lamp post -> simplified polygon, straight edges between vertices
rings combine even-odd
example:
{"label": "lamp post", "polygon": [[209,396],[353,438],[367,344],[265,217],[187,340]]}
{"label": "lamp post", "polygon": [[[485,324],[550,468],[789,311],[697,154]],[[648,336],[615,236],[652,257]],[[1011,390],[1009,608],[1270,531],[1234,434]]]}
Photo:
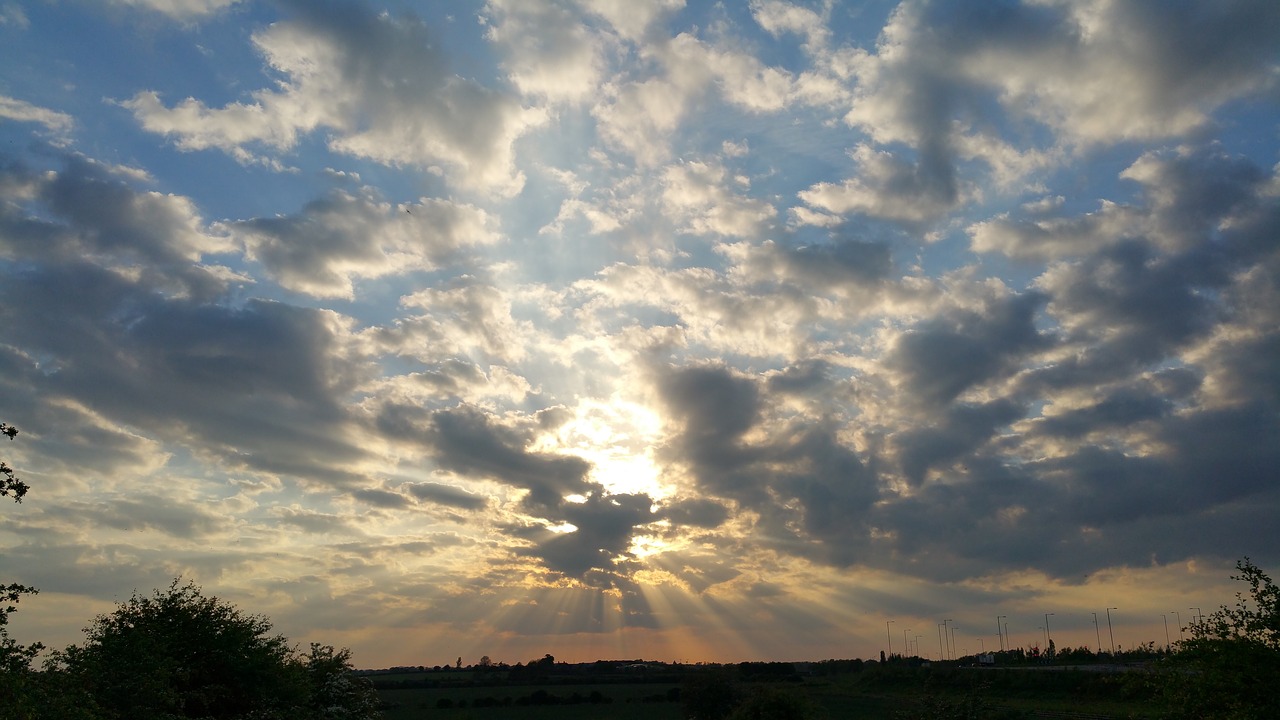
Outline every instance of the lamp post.
{"label": "lamp post", "polygon": [[889,619],[886,623],[886,631],[888,642],[889,648],[888,653],[888,657],[891,658],[893,653],[892,652],[892,645],[891,634],[889,630],[889,625],[895,621]]}
{"label": "lamp post", "polygon": [[946,659],[945,654],[943,643],[943,638],[942,633],[945,623],[939,623],[938,625],[940,650],[940,661]]}
{"label": "lamp post", "polygon": [[1051,640],[1051,633],[1048,618],[1055,613],[1045,613],[1045,626],[1046,648],[1046,652],[1048,651]]}
{"label": "lamp post", "polygon": [[907,637],[907,633],[911,630],[908,628],[903,631],[904,638],[903,642],[904,648],[904,658],[909,654],[909,645]]}
{"label": "lamp post", "polygon": [[1162,614],[1162,618],[1164,623],[1164,627],[1166,635],[1166,648],[1171,647],[1171,642],[1167,624],[1167,614]]}
{"label": "lamp post", "polygon": [[950,649],[952,661],[957,659],[955,639],[955,633],[958,626],[951,626],[950,631]]}
{"label": "lamp post", "polygon": [[1108,622],[1109,632],[1109,636],[1111,644],[1111,653],[1114,654],[1115,648],[1114,638],[1112,624],[1110,614],[1110,609],[1119,609],[1115,607],[1108,607],[1106,611]]}
{"label": "lamp post", "polygon": [[949,659],[954,659],[954,650],[952,649],[953,645],[949,631],[948,623],[954,621],[951,619],[945,619],[943,625],[943,630],[944,638],[946,641],[947,652]]}
{"label": "lamp post", "polygon": [[1180,643],[1184,641],[1183,629],[1180,617],[1180,612],[1175,610],[1174,612],[1176,617],[1180,636]]}
{"label": "lamp post", "polygon": [[1102,650],[1101,648],[1099,627],[1096,612],[1093,612],[1093,621],[1095,625],[1095,633],[1097,641],[1098,647],[1098,653],[1101,654]]}
{"label": "lamp post", "polygon": [[1000,644],[1000,648],[1002,652],[1005,650],[1005,638],[1002,632],[1001,622],[1001,618],[1007,617],[1004,615],[997,615],[997,627],[999,640]]}
{"label": "lamp post", "polygon": [[1203,615],[1200,607],[1192,607],[1191,609],[1196,611],[1195,621],[1196,625],[1201,625],[1203,621]]}
{"label": "lamp post", "polygon": [[915,635],[915,644],[917,656],[920,654],[920,648],[919,639],[924,636],[920,635]]}

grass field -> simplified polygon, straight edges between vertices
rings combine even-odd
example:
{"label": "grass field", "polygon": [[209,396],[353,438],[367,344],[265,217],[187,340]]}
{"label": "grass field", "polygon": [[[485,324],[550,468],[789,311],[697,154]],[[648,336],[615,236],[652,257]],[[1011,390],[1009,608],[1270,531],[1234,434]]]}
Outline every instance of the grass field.
{"label": "grass field", "polygon": [[[383,700],[395,706],[383,712],[386,720],[408,720],[420,718],[431,718],[437,720],[463,720],[469,718],[519,718],[523,720],[589,720],[594,719],[641,720],[682,720],[681,704],[665,700],[667,692],[677,686],[662,684],[591,684],[540,688],[526,686],[388,689],[379,691]],[[520,698],[528,698],[540,689],[568,701],[576,693],[581,700],[574,704],[518,704]],[[488,698],[502,704],[479,708],[476,702]],[[607,703],[590,703],[592,692],[611,701]],[[438,708],[440,700],[450,701],[452,707]],[[663,697],[661,702],[653,701],[655,697]]]}
{"label": "grass field", "polygon": [[[807,678],[799,682],[774,682],[762,684],[806,697],[818,718],[833,720],[891,719],[902,713],[918,710],[926,697],[942,703],[979,703],[1000,717],[1033,717],[1033,712],[1069,713],[1120,720],[1154,719],[1159,715],[1125,677],[1069,672],[972,671],[951,669],[911,669],[888,672],[865,672]],[[499,718],[531,720],[683,720],[682,704],[671,699],[680,686],[677,682],[600,682],[572,684],[458,686],[382,689],[379,694],[391,707],[385,711],[386,720],[455,720]],[[740,681],[739,689],[748,689],[754,684]]]}

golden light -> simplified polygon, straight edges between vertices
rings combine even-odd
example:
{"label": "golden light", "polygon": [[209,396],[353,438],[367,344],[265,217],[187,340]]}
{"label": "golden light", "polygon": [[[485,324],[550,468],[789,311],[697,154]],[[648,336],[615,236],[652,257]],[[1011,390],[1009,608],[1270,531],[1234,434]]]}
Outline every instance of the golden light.
{"label": "golden light", "polygon": [[653,449],[662,442],[662,419],[646,406],[616,397],[606,401],[584,399],[573,409],[574,417],[543,438],[539,445],[539,450],[575,455],[591,463],[590,479],[612,494],[646,494],[659,501],[673,492],[662,483],[660,470],[654,460]]}

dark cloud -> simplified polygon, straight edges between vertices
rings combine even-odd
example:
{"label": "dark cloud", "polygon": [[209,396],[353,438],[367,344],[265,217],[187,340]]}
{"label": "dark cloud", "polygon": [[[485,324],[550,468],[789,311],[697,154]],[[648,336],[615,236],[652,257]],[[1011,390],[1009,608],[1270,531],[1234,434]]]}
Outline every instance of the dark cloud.
{"label": "dark cloud", "polygon": [[926,321],[899,337],[888,361],[889,365],[903,375],[908,390],[927,406],[945,405],[976,385],[999,377],[1029,353],[1049,346],[1051,338],[1035,328],[1035,313],[1048,299],[1041,293],[1028,293],[990,301],[982,311],[956,310]]}
{"label": "dark cloud", "polygon": [[948,407],[936,423],[904,430],[893,437],[893,444],[905,477],[914,485],[919,485],[931,468],[944,467],[949,463],[964,458],[990,440],[997,431],[1023,416],[1025,408],[1008,400],[998,400],[984,404],[956,404]]}
{"label": "dark cloud", "polygon": [[249,257],[262,263],[269,274],[284,287],[319,296],[351,296],[353,279],[405,273],[414,270],[427,270],[455,256],[463,247],[487,241],[489,236],[483,211],[442,200],[425,200],[405,207],[393,206],[365,192],[357,195],[336,189],[324,197],[311,201],[295,215],[230,222],[226,227],[245,243]]}
{"label": "dark cloud", "polygon": [[403,495],[395,492],[374,488],[356,490],[352,496],[360,501],[376,507],[391,509],[407,507],[411,501]]}
{"label": "dark cloud", "polygon": [[331,313],[254,300],[239,308],[197,303],[187,299],[166,299],[117,274],[83,262],[57,266],[38,266],[9,276],[8,288],[15,300],[0,308],[10,339],[40,358],[45,371],[32,377],[44,398],[68,397],[113,420],[210,453],[229,464],[342,484],[357,476],[349,467],[364,454],[345,437],[352,429],[341,401],[362,373],[358,366],[341,358]]}
{"label": "dark cloud", "polygon": [[465,510],[480,510],[487,506],[488,500],[483,496],[474,494],[454,486],[427,482],[429,483],[413,483],[403,486],[410,494],[421,501],[453,507]]}
{"label": "dark cloud", "polygon": [[788,366],[776,374],[769,376],[767,383],[768,390],[777,393],[799,395],[809,395],[821,393],[829,388],[828,363],[821,360],[806,360],[794,365]]}
{"label": "dark cloud", "polygon": [[462,406],[432,413],[421,430],[422,440],[432,448],[436,462],[441,468],[466,476],[489,478],[530,492],[523,502],[530,509],[559,507],[567,495],[586,492],[590,487],[586,477],[591,465],[577,457],[530,452],[526,448],[529,439],[519,432],[492,422],[486,414],[474,407]]}
{"label": "dark cloud", "polygon": [[1160,419],[1173,410],[1175,405],[1168,397],[1137,388],[1121,388],[1091,405],[1046,417],[1033,424],[1035,431],[1064,438],[1077,439],[1093,433],[1129,427],[1141,422]]}
{"label": "dark cloud", "polygon": [[279,508],[277,514],[280,522],[297,528],[307,533],[325,535],[331,534],[346,535],[360,535],[364,534],[355,526],[352,517],[297,508]]}
{"label": "dark cloud", "polygon": [[722,367],[707,366],[684,368],[661,377],[659,388],[668,407],[683,421],[685,434],[703,441],[721,444],[731,442],[750,428],[759,419],[759,391],[751,380],[736,375]]}
{"label": "dark cloud", "polygon": [[[757,383],[720,368],[708,367],[674,369],[657,381],[668,407],[684,425],[666,452],[672,460],[687,464],[703,493],[733,501],[739,510],[759,514],[759,536],[789,553],[820,556],[825,562],[851,564],[865,548],[863,517],[880,494],[878,475],[853,451],[835,437],[838,426],[824,421],[771,425],[764,434],[759,426],[764,401]],[[743,437],[751,430],[751,441]]]}
{"label": "dark cloud", "polygon": [[117,497],[98,502],[72,502],[50,507],[44,511],[45,517],[72,522],[81,527],[87,526],[129,531],[157,530],[175,538],[197,539],[226,530],[229,526],[227,518],[199,506],[196,501],[180,502],[172,498],[148,493],[138,493],[128,497]]}
{"label": "dark cloud", "polygon": [[78,155],[60,155],[61,170],[43,173],[11,159],[0,165],[0,187],[6,191],[6,202],[0,203],[0,255],[43,263],[72,263],[85,259],[108,266],[130,267],[140,275],[140,282],[159,291],[188,296],[201,301],[215,300],[225,289],[225,281],[201,261],[206,254],[231,250],[225,239],[209,235],[193,203],[183,197],[135,188],[136,176],[125,169],[108,167]]}
{"label": "dark cloud", "polygon": [[719,502],[704,498],[690,498],[666,502],[658,511],[658,518],[669,520],[676,528],[682,529],[690,527],[703,528],[716,528],[729,518],[729,509]]}
{"label": "dark cloud", "polygon": [[652,501],[648,496],[635,494],[590,495],[584,502],[563,504],[558,515],[578,529],[572,532],[539,531],[531,535],[535,545],[524,553],[536,557],[551,570],[573,577],[586,578],[591,571],[614,570],[626,565],[632,558],[630,547],[635,528],[653,521],[655,517],[651,509]]}

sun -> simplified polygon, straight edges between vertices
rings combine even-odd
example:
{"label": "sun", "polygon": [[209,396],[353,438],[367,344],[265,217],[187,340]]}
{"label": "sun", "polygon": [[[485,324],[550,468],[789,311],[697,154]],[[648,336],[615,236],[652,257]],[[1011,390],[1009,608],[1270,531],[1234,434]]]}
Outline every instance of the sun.
{"label": "sun", "polygon": [[654,450],[663,440],[662,421],[658,414],[642,404],[615,398],[607,401],[584,399],[572,409],[573,417],[543,439],[538,449],[578,456],[592,464],[589,478],[611,494],[646,494],[657,502],[673,494],[673,489],[663,482],[661,469],[655,461]]}

